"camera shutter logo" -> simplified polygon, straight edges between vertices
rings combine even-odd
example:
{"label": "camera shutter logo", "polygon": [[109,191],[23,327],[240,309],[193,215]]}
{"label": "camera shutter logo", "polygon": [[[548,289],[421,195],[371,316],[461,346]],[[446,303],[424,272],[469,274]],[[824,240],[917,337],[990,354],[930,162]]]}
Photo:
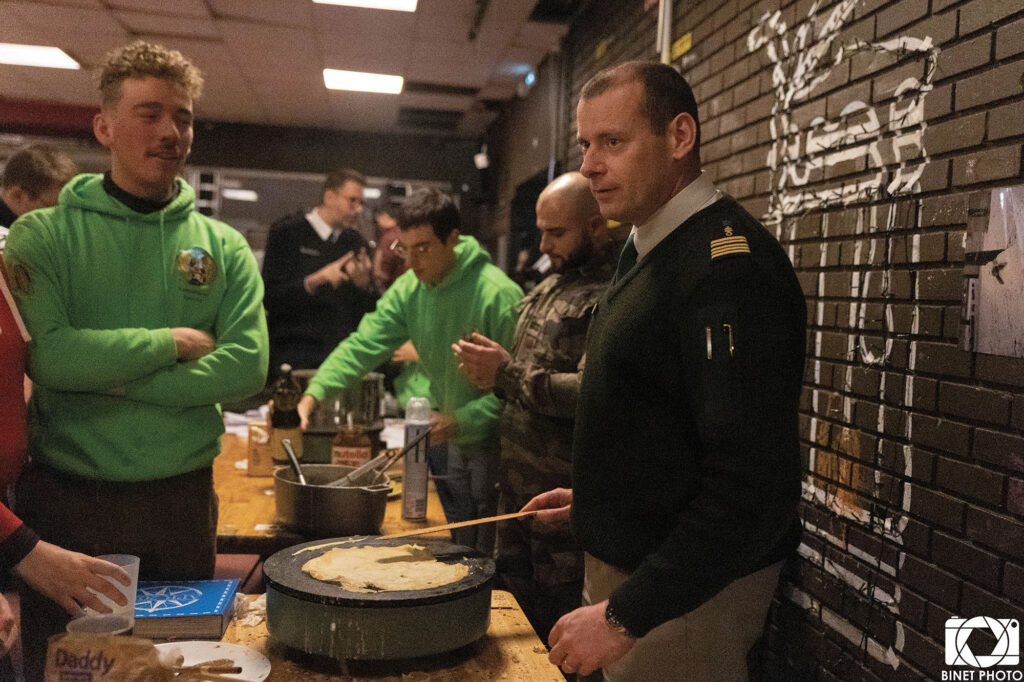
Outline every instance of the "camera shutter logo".
{"label": "camera shutter logo", "polygon": [[[1015,619],[1002,619],[982,616],[967,619],[955,617],[947,619],[945,626],[945,665],[965,665],[977,668],[987,668],[997,665],[1020,665],[1020,637],[1019,622]],[[989,629],[996,640],[992,653],[976,655],[968,645],[968,639],[975,629]]]}

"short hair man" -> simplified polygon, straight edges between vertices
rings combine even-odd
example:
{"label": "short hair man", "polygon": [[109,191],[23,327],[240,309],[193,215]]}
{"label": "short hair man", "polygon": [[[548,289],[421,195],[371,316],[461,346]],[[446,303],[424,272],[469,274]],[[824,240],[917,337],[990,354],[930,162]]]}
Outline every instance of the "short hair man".
{"label": "short hair man", "polygon": [[[558,177],[541,192],[536,207],[541,252],[549,256],[554,272],[534,287],[522,301],[511,351],[477,333],[470,341],[460,340],[455,350],[464,372],[478,388],[492,388],[506,403],[501,422],[501,461],[499,471],[499,514],[517,511],[537,494],[552,488],[571,487],[573,418],[579,393],[580,368],[587,330],[596,305],[612,277],[618,252],[585,178],[575,171]],[[542,638],[546,636],[559,617],[580,605],[583,576],[583,553],[566,527],[556,528],[524,519],[501,523],[497,529],[497,571],[505,586],[512,591]]]}
{"label": "short hair man", "polygon": [[270,375],[274,376],[279,365],[286,362],[296,368],[316,368],[334,348],[356,328],[363,315],[373,310],[377,297],[371,282],[369,246],[356,228],[363,206],[364,176],[353,169],[341,168],[329,172],[324,182],[321,204],[306,213],[298,213],[283,217],[271,226],[263,264],[263,278],[266,290],[265,302],[270,338]]}
{"label": "short hair man", "polygon": [[32,210],[56,205],[59,192],[77,171],[74,161],[62,151],[48,144],[33,144],[17,152],[9,158],[0,175],[0,254],[3,250],[9,228],[17,217]]}
{"label": "short hair man", "polygon": [[[31,336],[29,374],[34,381],[30,427],[30,464],[16,485],[17,512],[43,539],[85,554],[126,553],[141,557],[140,577],[196,579],[213,577],[217,514],[211,465],[219,450],[223,424],[217,403],[251,396],[263,385],[268,352],[260,277],[254,256],[239,232],[194,210],[194,190],[178,177],[190,153],[193,136],[193,103],[201,92],[198,70],[179,53],[137,40],[108,54],[101,75],[102,106],[94,121],[94,135],[111,153],[111,170],[104,175],[82,174],[67,184],[56,207],[26,214],[12,226],[5,257],[19,306]],[[40,678],[47,633],[62,629],[67,617],[31,591],[24,591],[26,673],[30,680]]]}
{"label": "short hair man", "polygon": [[[434,473],[447,476],[437,482],[438,494],[450,523],[492,514],[496,505],[495,480],[498,456],[498,426],[502,402],[489,391],[476,388],[459,372],[450,347],[457,340],[477,331],[504,344],[510,343],[515,323],[515,307],[523,295],[521,289],[494,265],[475,239],[460,234],[461,218],[453,199],[439,190],[426,188],[414,191],[401,206],[397,218],[400,230],[398,251],[410,266],[382,296],[374,312],[365,315],[357,330],[343,341],[318,369],[298,407],[304,426],[312,409],[329,395],[348,386],[390,357],[405,342],[411,340],[430,383],[431,403],[435,408],[428,460]],[[489,552],[494,538],[487,528],[469,527],[455,532],[456,542]],[[446,472],[434,446],[448,444]]]}
{"label": "short hair man", "polygon": [[799,544],[800,463],[797,418],[803,368],[806,320],[805,302],[789,259],[776,240],[733,199],[720,193],[700,170],[697,110],[691,90],[679,74],[666,65],[632,62],[601,72],[582,88],[577,114],[583,172],[605,217],[634,224],[613,280],[590,326],[574,439],[573,488],[544,492],[525,507],[545,510],[540,519],[570,519],[586,554],[585,606],[563,617],[552,630],[550,660],[567,672],[588,673],[601,667],[606,679],[747,680],[746,654],[760,635],[782,562]]}

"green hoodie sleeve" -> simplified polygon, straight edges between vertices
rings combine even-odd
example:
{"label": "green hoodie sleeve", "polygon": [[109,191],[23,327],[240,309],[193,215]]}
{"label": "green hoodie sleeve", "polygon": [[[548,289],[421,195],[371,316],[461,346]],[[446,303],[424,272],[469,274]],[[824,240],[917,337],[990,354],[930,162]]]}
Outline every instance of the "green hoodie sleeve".
{"label": "green hoodie sleeve", "polygon": [[410,338],[404,312],[409,287],[396,283],[379,299],[375,310],[363,316],[357,329],[342,341],[321,365],[306,391],[306,395],[312,395],[319,403],[329,396],[377,367],[391,356],[400,345]]}
{"label": "green hoodie sleeve", "polygon": [[[456,443],[481,443],[497,434],[503,403],[492,391],[480,397],[469,401],[455,411],[454,415],[457,425]],[[509,279],[508,285],[500,288],[483,312],[483,328],[482,333],[506,348],[510,347],[513,339],[516,320],[516,307],[522,296],[522,290]]]}
{"label": "green hoodie sleeve", "polygon": [[103,392],[176,363],[176,349],[170,329],[125,328],[100,330],[71,327],[66,301],[71,299],[67,281],[61,278],[64,270],[60,261],[60,250],[52,237],[51,228],[46,221],[47,211],[28,213],[15,222],[10,231],[4,257],[19,310],[32,337],[28,373],[32,380],[49,389],[82,392]]}
{"label": "green hoodie sleeve", "polygon": [[182,407],[205,405],[245,398],[259,392],[266,380],[269,349],[266,321],[263,306],[263,283],[254,257],[243,237],[231,235],[235,243],[227,246],[225,250],[231,254],[225,274],[228,287],[218,311],[214,332],[216,343],[215,350],[195,361],[175,364],[129,384],[125,396],[130,399],[158,405]]}

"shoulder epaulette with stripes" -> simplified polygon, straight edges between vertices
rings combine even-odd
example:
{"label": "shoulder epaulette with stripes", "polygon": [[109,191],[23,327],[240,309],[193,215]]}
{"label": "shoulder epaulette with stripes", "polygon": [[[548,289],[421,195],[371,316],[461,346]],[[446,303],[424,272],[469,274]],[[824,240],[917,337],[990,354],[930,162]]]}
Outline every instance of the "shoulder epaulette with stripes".
{"label": "shoulder epaulette with stripes", "polygon": [[741,235],[733,235],[733,228],[729,226],[724,227],[725,236],[711,241],[711,260],[730,255],[739,254],[750,254],[750,249],[747,238]]}

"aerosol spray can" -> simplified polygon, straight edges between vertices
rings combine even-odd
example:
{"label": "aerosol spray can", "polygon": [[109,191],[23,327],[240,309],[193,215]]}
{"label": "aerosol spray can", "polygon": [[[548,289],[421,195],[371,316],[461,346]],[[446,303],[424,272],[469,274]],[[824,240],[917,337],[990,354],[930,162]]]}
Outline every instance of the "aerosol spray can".
{"label": "aerosol spray can", "polygon": [[[429,435],[416,445],[414,449],[404,456],[402,503],[402,518],[412,520],[421,520],[426,518],[428,472],[427,453],[430,437]],[[429,427],[432,411],[428,398],[411,397],[407,403],[405,418],[405,443],[409,443]]]}

